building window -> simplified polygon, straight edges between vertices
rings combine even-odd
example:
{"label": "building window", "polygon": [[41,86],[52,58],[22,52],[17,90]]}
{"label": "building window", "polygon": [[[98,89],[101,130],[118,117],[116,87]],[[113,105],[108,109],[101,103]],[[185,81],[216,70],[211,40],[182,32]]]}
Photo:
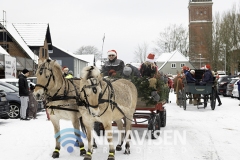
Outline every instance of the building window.
{"label": "building window", "polygon": [[184,65],[185,67],[185,63],[180,63],[180,67],[181,69]]}
{"label": "building window", "polygon": [[176,68],[176,63],[172,63],[171,66],[171,68]]}
{"label": "building window", "polygon": [[62,60],[56,60],[57,63],[61,66],[62,66]]}

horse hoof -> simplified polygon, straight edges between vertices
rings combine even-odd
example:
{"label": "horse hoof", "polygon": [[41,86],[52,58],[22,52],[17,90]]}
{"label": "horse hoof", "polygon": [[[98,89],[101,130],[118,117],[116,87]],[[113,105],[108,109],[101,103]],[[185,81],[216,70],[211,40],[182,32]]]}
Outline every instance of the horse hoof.
{"label": "horse hoof", "polygon": [[121,145],[117,145],[116,147],[116,151],[121,151],[122,149]]}
{"label": "horse hoof", "polygon": [[83,160],[92,160],[92,157],[88,155],[86,155]]}
{"label": "horse hoof", "polygon": [[125,150],[124,154],[130,154],[130,150]]}
{"label": "horse hoof", "polygon": [[59,152],[55,151],[54,151],[52,155],[53,158],[59,158]]}
{"label": "horse hoof", "polygon": [[115,160],[115,157],[111,156],[109,156],[107,160]]}
{"label": "horse hoof", "polygon": [[80,151],[80,156],[85,156],[86,155],[86,151],[87,150],[83,149],[81,150]]}

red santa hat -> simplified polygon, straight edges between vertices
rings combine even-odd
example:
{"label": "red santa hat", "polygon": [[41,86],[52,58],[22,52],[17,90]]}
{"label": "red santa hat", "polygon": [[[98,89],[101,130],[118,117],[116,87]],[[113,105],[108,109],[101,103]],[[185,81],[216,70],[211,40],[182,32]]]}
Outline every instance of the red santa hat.
{"label": "red santa hat", "polygon": [[109,50],[107,53],[107,55],[113,55],[117,56],[117,52],[114,50]]}
{"label": "red santa hat", "polygon": [[62,69],[62,71],[68,71],[69,69],[69,67],[68,69],[65,65]]}
{"label": "red santa hat", "polygon": [[189,70],[189,67],[185,66],[184,67],[183,65],[182,70]]}
{"label": "red santa hat", "polygon": [[208,64],[206,64],[204,68],[207,70],[211,69],[211,66]]}
{"label": "red santa hat", "polygon": [[155,62],[154,57],[155,59],[155,54],[153,53],[149,53],[146,59],[146,61],[153,63]]}

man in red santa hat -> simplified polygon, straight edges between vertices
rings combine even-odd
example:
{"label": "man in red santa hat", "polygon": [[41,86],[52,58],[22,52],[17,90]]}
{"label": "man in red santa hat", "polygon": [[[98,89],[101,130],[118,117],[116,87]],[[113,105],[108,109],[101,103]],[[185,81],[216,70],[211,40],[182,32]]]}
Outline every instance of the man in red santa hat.
{"label": "man in red santa hat", "polygon": [[107,53],[108,57],[108,61],[105,61],[104,65],[102,66],[102,70],[103,76],[121,76],[123,72],[124,67],[125,65],[123,61],[119,59],[117,59],[117,52],[114,50],[109,50]]}
{"label": "man in red santa hat", "polygon": [[211,66],[208,64],[206,64],[204,68],[205,68],[205,72],[202,80],[203,83],[212,82],[213,82],[213,76],[211,70]]}

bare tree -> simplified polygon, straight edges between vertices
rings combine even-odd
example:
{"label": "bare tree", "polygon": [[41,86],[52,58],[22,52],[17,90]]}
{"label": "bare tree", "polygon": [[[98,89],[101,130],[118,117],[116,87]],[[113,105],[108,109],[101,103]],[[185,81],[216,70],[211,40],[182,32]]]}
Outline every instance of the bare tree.
{"label": "bare tree", "polygon": [[171,52],[175,50],[179,50],[181,53],[186,54],[186,51],[188,51],[188,30],[181,25],[177,26],[179,25],[173,24],[175,25],[171,25],[164,29],[164,31],[159,33],[159,37],[157,39],[155,43],[157,46],[157,48],[154,48],[155,53]]}
{"label": "bare tree", "polygon": [[101,52],[94,46],[83,46],[79,48],[74,54],[79,55],[85,55],[94,54],[96,59],[97,60],[101,59]]}
{"label": "bare tree", "polygon": [[144,42],[142,45],[138,45],[138,46],[134,53],[135,55],[135,59],[137,63],[143,63],[145,61],[147,53],[148,53],[148,44]]}

